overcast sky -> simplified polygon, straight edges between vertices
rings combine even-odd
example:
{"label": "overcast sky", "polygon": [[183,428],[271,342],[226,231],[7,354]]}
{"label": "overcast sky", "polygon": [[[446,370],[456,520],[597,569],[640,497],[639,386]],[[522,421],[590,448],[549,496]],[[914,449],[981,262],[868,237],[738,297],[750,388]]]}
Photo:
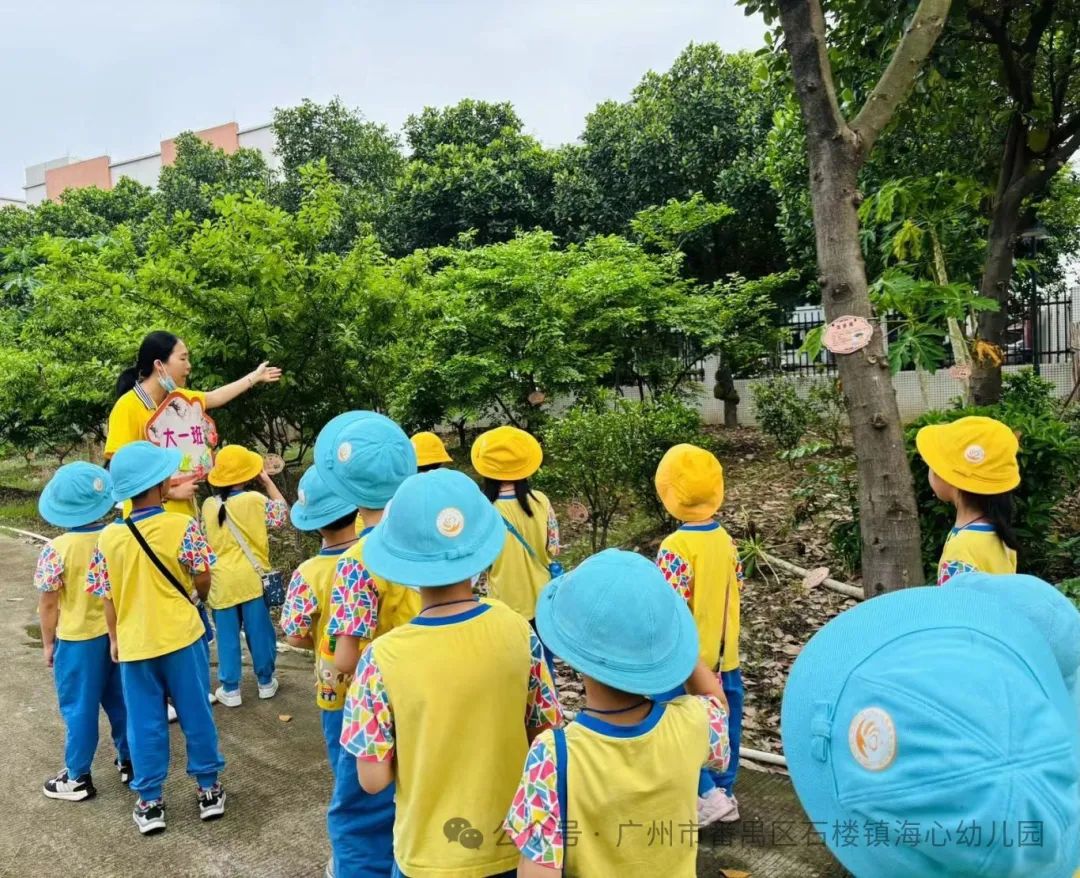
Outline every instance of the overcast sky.
{"label": "overcast sky", "polygon": [[714,41],[729,50],[760,47],[763,25],[728,0],[423,0],[328,2],[324,0],[184,0],[178,3],[119,0],[105,3],[0,0],[0,195],[22,197],[25,166],[68,154],[88,158],[107,153],[116,161],[156,151],[160,141],[186,129],[199,129],[234,120],[243,128],[269,121],[274,107],[294,104],[307,97],[324,102],[335,95],[396,130],[410,112],[468,97],[512,101],[531,133],[550,145],[576,139],[586,113],[604,98],[624,99],[646,69],[665,69],[688,42]]}

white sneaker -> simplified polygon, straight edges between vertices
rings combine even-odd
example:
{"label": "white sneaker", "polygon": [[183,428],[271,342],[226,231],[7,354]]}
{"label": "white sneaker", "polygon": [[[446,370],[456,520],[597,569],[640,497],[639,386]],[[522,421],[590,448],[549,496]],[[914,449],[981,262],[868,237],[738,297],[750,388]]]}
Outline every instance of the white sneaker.
{"label": "white sneaker", "polygon": [[733,797],[729,798],[723,789],[717,787],[704,796],[698,798],[697,813],[699,827],[705,827],[718,822],[732,822],[739,819],[736,802]]}
{"label": "white sneaker", "polygon": [[240,690],[230,692],[225,690],[223,686],[219,686],[214,693],[218,703],[228,707],[239,707],[242,703],[242,698]]}
{"label": "white sneaker", "polygon": [[266,700],[274,697],[279,689],[279,680],[274,676],[268,686],[258,685],[258,694],[260,699]]}
{"label": "white sneaker", "polygon": [[211,691],[208,696],[209,702],[212,705],[218,702],[217,694]]}
{"label": "white sneaker", "polygon": [[171,723],[177,722],[178,716],[174,706],[170,702],[167,705],[167,714],[168,722]]}

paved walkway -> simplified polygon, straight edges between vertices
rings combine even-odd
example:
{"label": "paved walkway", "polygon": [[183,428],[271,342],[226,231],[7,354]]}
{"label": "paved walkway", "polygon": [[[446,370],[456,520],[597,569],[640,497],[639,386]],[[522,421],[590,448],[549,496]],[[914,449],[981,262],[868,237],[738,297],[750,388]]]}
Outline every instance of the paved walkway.
{"label": "paved walkway", "polygon": [[[101,747],[93,768],[98,797],[78,804],[47,800],[39,793],[42,780],[62,767],[63,734],[50,673],[42,663],[31,580],[36,549],[28,544],[0,536],[0,742],[4,752],[0,764],[0,877],[39,878],[60,875],[118,878],[152,875],[173,878],[318,878],[329,853],[325,832],[325,806],[330,794],[330,778],[311,689],[311,670],[302,654],[280,655],[281,692],[273,701],[259,702],[251,676],[244,683],[245,704],[239,709],[214,708],[227,765],[223,779],[229,792],[226,818],[206,825],[198,821],[193,782],[184,774],[183,736],[172,726],[172,770],[166,789],[170,827],[158,837],[140,838],[129,816],[134,796],[119,784],[108,747]],[[701,876],[720,876],[725,868],[750,873],[755,878],[817,876],[828,878],[845,874],[820,845],[807,844],[805,820],[785,777],[748,771],[740,776],[738,792],[745,820],[722,832],[703,834],[699,870]]]}

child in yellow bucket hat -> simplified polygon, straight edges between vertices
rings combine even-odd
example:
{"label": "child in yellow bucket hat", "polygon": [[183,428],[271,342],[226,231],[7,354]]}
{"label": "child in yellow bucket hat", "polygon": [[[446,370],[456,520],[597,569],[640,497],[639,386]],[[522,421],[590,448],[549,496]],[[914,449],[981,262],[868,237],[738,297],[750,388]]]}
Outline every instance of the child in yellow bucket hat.
{"label": "child in yellow bucket hat", "polygon": [[[218,558],[208,603],[213,612],[218,641],[219,687],[215,694],[220,703],[228,707],[239,707],[242,702],[240,690],[241,668],[241,629],[246,638],[258,683],[259,699],[270,699],[277,693],[278,681],[275,675],[276,655],[276,635],[264,594],[262,574],[271,570],[268,530],[283,527],[288,514],[288,507],[281,493],[265,470],[263,456],[240,445],[229,445],[219,451],[207,480],[216,493],[205,501],[202,510],[203,526],[209,543]],[[262,486],[266,493],[251,489],[253,482]]]}
{"label": "child in yellow bucket hat", "polygon": [[[698,790],[698,821],[700,825],[739,820],[738,804],[732,792],[737,772],[744,693],[739,654],[741,566],[733,539],[714,518],[724,499],[723,467],[711,452],[691,444],[679,444],[669,449],[660,462],[655,477],[656,490],[667,512],[683,524],[661,543],[656,561],[668,582],[689,603],[699,636],[699,659],[712,673],[718,673],[729,708],[730,763],[722,773],[703,769]],[[682,694],[682,688],[659,696],[660,700]]]}
{"label": "child in yellow bucket hat", "polygon": [[442,468],[443,465],[452,463],[452,460],[439,436],[433,432],[423,431],[410,437],[410,441],[415,451],[417,459],[417,472],[425,472]]}
{"label": "child in yellow bucket hat", "polygon": [[554,560],[560,550],[559,527],[551,502],[544,494],[531,488],[529,480],[539,469],[543,459],[540,443],[526,431],[510,426],[504,426],[486,432],[477,438],[472,447],[471,458],[474,468],[484,480],[483,491],[506,521],[508,531],[503,549],[488,573],[488,590],[490,595],[506,604],[532,623],[539,593],[552,577],[562,571]]}
{"label": "child in yellow bucket hat", "polygon": [[956,521],[947,538],[938,565],[937,582],[940,586],[957,574],[973,571],[1000,574],[1016,573],[1018,540],[1012,526],[1012,492],[1020,483],[1017,437],[1007,425],[989,417],[971,416],[946,424],[929,425],[919,430],[916,437],[917,450],[929,468],[929,484],[939,500],[956,507]]}

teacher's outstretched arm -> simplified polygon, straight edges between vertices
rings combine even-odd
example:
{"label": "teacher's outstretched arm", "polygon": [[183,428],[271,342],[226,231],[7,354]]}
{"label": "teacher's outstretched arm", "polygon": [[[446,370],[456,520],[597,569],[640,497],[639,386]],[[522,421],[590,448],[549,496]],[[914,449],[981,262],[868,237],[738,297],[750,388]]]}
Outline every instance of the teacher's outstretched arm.
{"label": "teacher's outstretched arm", "polygon": [[281,369],[270,365],[266,362],[262,362],[257,368],[247,375],[235,381],[206,393],[206,405],[208,409],[220,408],[259,384],[268,383],[275,383],[280,380],[282,373]]}

